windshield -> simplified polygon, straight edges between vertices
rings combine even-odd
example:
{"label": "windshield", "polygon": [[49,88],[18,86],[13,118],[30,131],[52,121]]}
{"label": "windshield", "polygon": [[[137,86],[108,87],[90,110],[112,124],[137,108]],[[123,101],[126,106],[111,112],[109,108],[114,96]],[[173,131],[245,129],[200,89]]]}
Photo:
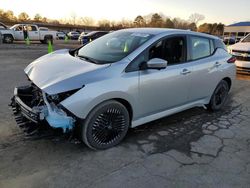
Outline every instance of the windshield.
{"label": "windshield", "polygon": [[241,42],[250,42],[250,34],[246,36]]}
{"label": "windshield", "polygon": [[[15,24],[17,25],[13,25],[11,28],[10,26],[10,29],[14,29],[19,25]],[[21,26],[21,25],[20,24],[20,26]]]}
{"label": "windshield", "polygon": [[136,32],[122,31],[118,31],[106,35],[91,42],[81,48],[78,52],[78,56],[80,57],[84,57],[90,59],[95,60],[96,63],[100,64],[111,63],[119,61],[125,57],[140,46],[154,36],[149,34]]}

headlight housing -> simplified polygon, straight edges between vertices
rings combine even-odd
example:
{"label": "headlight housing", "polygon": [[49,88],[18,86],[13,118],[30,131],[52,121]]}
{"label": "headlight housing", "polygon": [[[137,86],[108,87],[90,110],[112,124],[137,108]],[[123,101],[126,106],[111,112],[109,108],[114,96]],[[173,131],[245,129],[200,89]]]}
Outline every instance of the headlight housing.
{"label": "headlight housing", "polygon": [[78,89],[71,90],[69,91],[56,94],[51,95],[47,95],[47,97],[50,102],[54,102],[55,104],[59,104],[59,103],[72,95],[81,89],[82,88],[78,88]]}

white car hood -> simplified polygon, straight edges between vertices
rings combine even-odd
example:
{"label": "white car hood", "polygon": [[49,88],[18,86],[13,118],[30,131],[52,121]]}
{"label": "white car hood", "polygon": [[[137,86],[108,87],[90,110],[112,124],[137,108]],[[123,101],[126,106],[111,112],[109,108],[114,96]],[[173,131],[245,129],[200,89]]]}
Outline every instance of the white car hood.
{"label": "white car hood", "polygon": [[[54,94],[72,90],[75,89],[82,88],[86,81],[87,81],[84,75],[93,71],[103,69],[109,66],[109,64],[103,65],[99,65],[84,61],[76,57],[74,57],[69,54],[69,50],[58,50],[53,53],[43,56],[34,61],[26,67],[24,71],[27,75],[30,80],[37,86],[44,91],[49,94]],[[96,75],[95,73],[91,76]]]}
{"label": "white car hood", "polygon": [[229,49],[242,51],[249,52],[250,52],[250,42],[240,42],[235,44],[229,47],[231,48]]}

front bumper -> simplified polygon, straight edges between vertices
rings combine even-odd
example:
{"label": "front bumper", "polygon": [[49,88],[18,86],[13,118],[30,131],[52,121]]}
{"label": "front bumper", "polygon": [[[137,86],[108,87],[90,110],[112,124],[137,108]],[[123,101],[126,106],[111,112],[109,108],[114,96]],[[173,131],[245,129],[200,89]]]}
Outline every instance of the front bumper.
{"label": "front bumper", "polygon": [[[31,126],[35,127],[40,126],[40,127],[46,125],[52,128],[61,128],[64,133],[69,131],[73,128],[75,120],[71,116],[67,116],[67,114],[61,109],[57,107],[54,103],[47,100],[46,94],[41,91],[40,89],[34,86],[24,86],[20,87],[16,87],[14,90],[14,95],[11,102],[10,106],[12,107],[17,123],[19,126],[21,125],[25,127],[30,127]],[[36,102],[32,102],[35,98]],[[34,92],[34,87],[36,88]]]}
{"label": "front bumper", "polygon": [[25,89],[27,89],[28,86],[24,86],[24,87],[15,88],[14,91],[14,95],[12,99],[11,104],[14,114],[18,114],[23,116],[29,120],[35,123],[39,123],[41,121],[40,116],[41,116],[41,112],[32,110],[32,108],[25,104],[20,97],[20,90]]}
{"label": "front bumper", "polygon": [[237,60],[235,63],[237,67],[237,73],[244,74],[250,74],[250,61],[241,61]]}

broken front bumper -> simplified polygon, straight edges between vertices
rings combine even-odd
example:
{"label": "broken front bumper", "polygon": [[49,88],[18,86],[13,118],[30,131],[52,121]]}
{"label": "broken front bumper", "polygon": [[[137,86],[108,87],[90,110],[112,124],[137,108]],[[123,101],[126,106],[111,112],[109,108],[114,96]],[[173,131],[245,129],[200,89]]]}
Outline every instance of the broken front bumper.
{"label": "broken front bumper", "polygon": [[11,104],[13,111],[15,115],[18,114],[19,116],[21,115],[28,119],[29,120],[35,123],[39,123],[41,121],[40,114],[41,116],[41,112],[32,110],[32,108],[27,105],[23,102],[19,96],[19,91],[27,88],[21,87],[19,88],[15,88],[14,91],[14,95],[12,99]]}
{"label": "broken front bumper", "polygon": [[[25,132],[33,132],[34,127],[40,127],[46,124],[53,128],[62,128],[64,133],[69,131],[73,128],[75,120],[71,117],[66,114],[63,110],[59,108],[52,102],[47,100],[46,94],[44,93],[38,88],[34,86],[21,86],[23,87],[18,87],[14,89],[14,95],[11,102],[10,106],[12,107],[15,117],[17,123],[21,128],[25,127],[30,131]],[[35,100],[37,102],[31,102]]]}

